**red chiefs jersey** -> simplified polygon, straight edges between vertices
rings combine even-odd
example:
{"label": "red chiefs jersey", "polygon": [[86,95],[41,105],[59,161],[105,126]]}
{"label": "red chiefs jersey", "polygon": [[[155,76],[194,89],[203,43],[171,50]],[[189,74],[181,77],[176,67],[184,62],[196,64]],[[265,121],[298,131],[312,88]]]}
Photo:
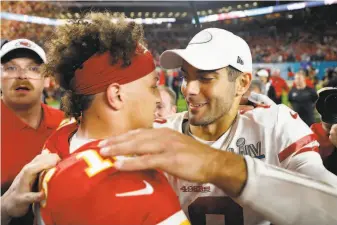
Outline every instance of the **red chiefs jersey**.
{"label": "red chiefs jersey", "polygon": [[190,224],[181,210],[179,202],[176,195],[170,186],[165,176],[161,173],[157,171],[129,172],[121,172],[115,169],[113,165],[117,158],[113,158],[103,157],[99,155],[98,141],[94,141],[84,145],[71,154],[69,154],[69,138],[77,129],[76,123],[64,127],[55,132],[46,143],[45,148],[51,152],[59,153],[62,159],[57,166],[43,173],[40,177],[40,187],[44,192],[46,196],[46,200],[41,202],[36,208],[37,220],[38,224],[52,225],[107,225],[116,224],[120,225],[145,224]]}

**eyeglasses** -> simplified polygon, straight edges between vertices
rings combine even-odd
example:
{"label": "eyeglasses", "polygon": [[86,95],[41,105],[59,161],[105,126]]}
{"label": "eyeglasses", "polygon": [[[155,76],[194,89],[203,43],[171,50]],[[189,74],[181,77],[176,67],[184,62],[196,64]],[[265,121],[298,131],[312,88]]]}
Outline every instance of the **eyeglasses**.
{"label": "eyeglasses", "polygon": [[34,79],[41,79],[42,77],[41,73],[39,72],[41,71],[40,66],[31,66],[24,68],[12,65],[3,65],[5,66],[1,66],[1,76],[5,78],[18,78],[25,74],[27,78]]}

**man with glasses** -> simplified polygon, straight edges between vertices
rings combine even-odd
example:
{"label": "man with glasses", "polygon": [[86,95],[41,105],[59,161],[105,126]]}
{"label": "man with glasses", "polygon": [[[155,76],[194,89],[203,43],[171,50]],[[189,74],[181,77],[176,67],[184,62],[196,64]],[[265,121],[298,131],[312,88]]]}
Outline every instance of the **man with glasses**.
{"label": "man with glasses", "polygon": [[[41,74],[41,67],[46,61],[46,56],[44,50],[34,42],[24,39],[18,39],[5,43],[1,48],[0,54],[1,62],[1,89],[2,93],[1,100],[1,138],[2,142],[1,147],[1,195],[5,192],[13,181],[15,177],[25,165],[31,161],[34,157],[40,153],[45,141],[50,135],[59,126],[65,115],[59,110],[51,108],[46,105],[41,103],[43,89],[48,86],[49,79]],[[33,221],[29,214],[24,218],[12,220],[11,224],[26,224],[26,221]]]}

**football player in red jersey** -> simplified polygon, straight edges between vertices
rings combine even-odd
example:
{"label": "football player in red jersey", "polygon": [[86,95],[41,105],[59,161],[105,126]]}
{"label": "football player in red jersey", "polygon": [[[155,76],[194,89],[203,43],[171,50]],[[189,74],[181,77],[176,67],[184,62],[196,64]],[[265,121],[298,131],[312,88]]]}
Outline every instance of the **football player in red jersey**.
{"label": "football player in red jersey", "polygon": [[134,129],[152,127],[158,94],[154,61],[150,52],[144,47],[142,27],[133,22],[129,22],[122,16],[114,17],[108,13],[88,13],[84,18],[58,28],[53,39],[49,43],[50,60],[46,67],[46,73],[56,74],[61,86],[69,92],[63,100],[66,114],[75,118],[77,122],[66,125],[57,130],[47,141],[45,145],[45,151],[58,153],[62,160],[57,166],[43,173],[40,177],[40,188],[44,191],[46,198],[36,209],[38,224],[71,225],[145,224],[190,224],[181,210],[177,197],[162,173],[154,170],[142,172],[120,172],[114,168],[114,162],[121,160],[127,160],[127,157],[101,157],[98,152],[97,143],[104,138],[115,135],[121,134]]}

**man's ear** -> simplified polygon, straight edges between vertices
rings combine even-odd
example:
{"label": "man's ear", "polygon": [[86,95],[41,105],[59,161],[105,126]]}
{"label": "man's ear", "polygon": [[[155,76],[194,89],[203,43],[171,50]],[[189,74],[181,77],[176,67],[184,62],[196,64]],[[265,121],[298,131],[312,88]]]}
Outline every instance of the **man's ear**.
{"label": "man's ear", "polygon": [[236,92],[237,96],[243,96],[248,90],[250,86],[252,78],[251,74],[247,73],[242,73],[236,80]]}
{"label": "man's ear", "polygon": [[115,110],[119,110],[123,107],[124,101],[123,95],[121,93],[121,85],[117,84],[118,83],[114,83],[109,85],[106,92],[107,100],[110,106],[111,107]]}
{"label": "man's ear", "polygon": [[50,86],[51,78],[49,77],[45,77],[44,80],[44,88],[49,88]]}
{"label": "man's ear", "polygon": [[172,107],[172,111],[173,113],[177,113],[177,106],[175,105],[173,106]]}

